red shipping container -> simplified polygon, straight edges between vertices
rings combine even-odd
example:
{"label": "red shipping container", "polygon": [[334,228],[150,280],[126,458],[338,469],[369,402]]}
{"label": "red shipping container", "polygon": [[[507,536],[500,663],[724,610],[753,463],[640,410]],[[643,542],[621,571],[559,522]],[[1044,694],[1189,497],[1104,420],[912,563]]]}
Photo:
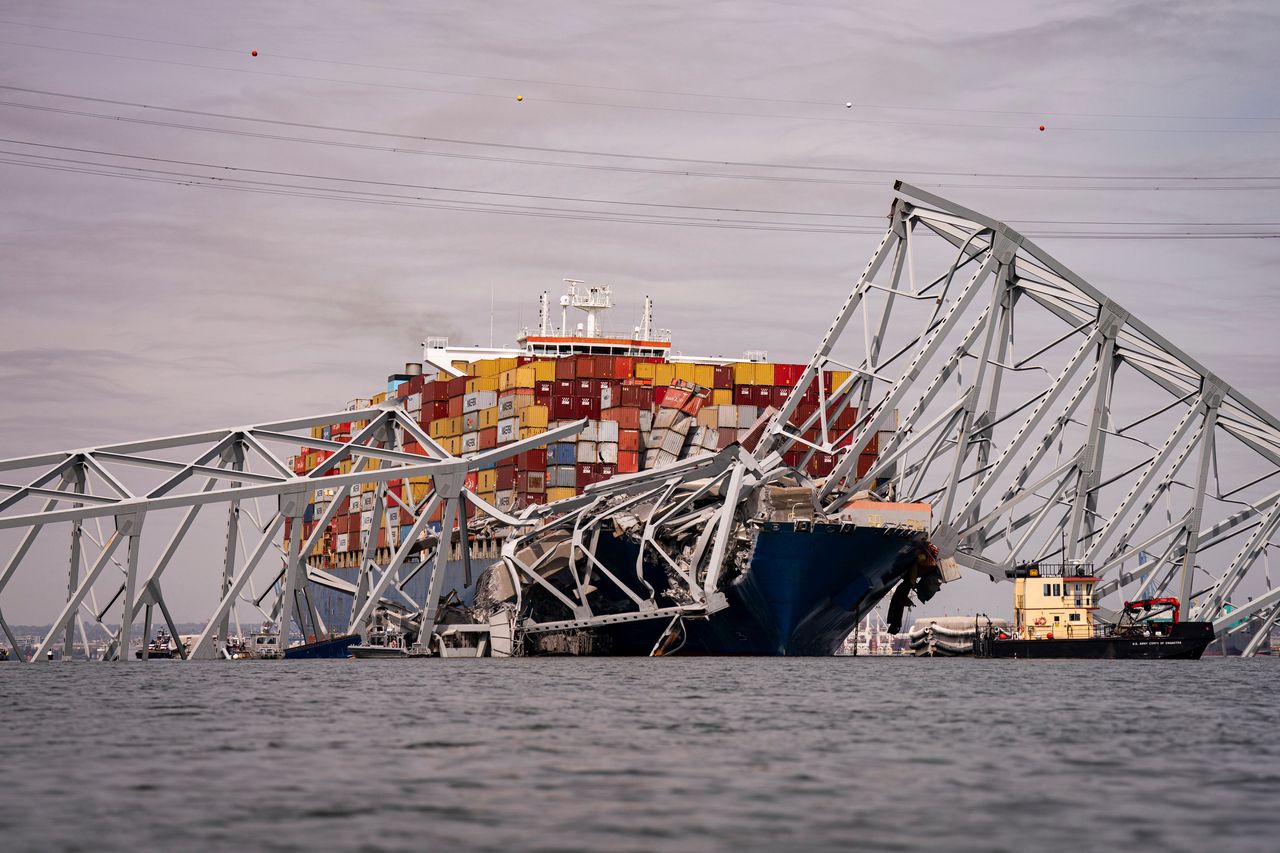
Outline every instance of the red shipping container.
{"label": "red shipping container", "polygon": [[425,377],[420,374],[411,377],[407,384],[409,394],[421,394],[426,383]]}
{"label": "red shipping container", "polygon": [[595,420],[599,420],[601,412],[599,399],[578,398],[574,398],[573,415],[574,419],[584,418]]}
{"label": "red shipping container", "polygon": [[600,480],[605,480],[614,476],[616,472],[616,465],[609,463],[602,463],[597,466],[598,476]]}
{"label": "red shipping container", "polygon": [[516,470],[514,465],[504,465],[496,469],[496,490],[503,491],[513,489],[516,477]]}
{"label": "red shipping container", "polygon": [[533,356],[524,355],[517,357],[517,366],[524,366],[534,361],[539,360]]}
{"label": "red shipping container", "polygon": [[622,380],[631,378],[634,373],[635,358],[623,356],[612,357],[612,368],[610,372],[610,377],[616,379]]}
{"label": "red shipping container", "polygon": [[546,453],[545,447],[533,450],[525,451],[515,457],[515,467],[521,471],[545,471],[547,466]]}
{"label": "red shipping container", "polygon": [[454,396],[448,400],[447,417],[462,417],[463,400],[463,396]]}
{"label": "red shipping container", "polygon": [[592,484],[598,481],[598,471],[596,463],[578,463],[576,477],[577,485],[580,489],[585,486]]}
{"label": "red shipping container", "polygon": [[603,379],[599,381],[600,388],[599,395],[602,401],[608,396],[612,406],[617,406],[621,404],[621,382],[617,380],[607,379]]}
{"label": "red shipping container", "polygon": [[526,495],[520,495],[519,498],[523,503],[524,506],[535,505],[542,505],[548,502],[545,493],[530,493]]}
{"label": "red shipping container", "polygon": [[557,380],[572,380],[576,378],[576,367],[575,360],[570,357],[562,357],[555,360],[555,375]]}
{"label": "red shipping container", "polygon": [[714,367],[713,382],[713,387],[716,389],[728,390],[733,388],[733,367],[730,365],[718,365]]}
{"label": "red shipping container", "polygon": [[685,390],[673,387],[669,387],[664,390],[660,405],[666,408],[680,409],[687,403],[691,396],[689,392]]}
{"label": "red shipping container", "polygon": [[734,405],[756,405],[756,397],[754,391],[754,386],[746,385],[739,385],[734,387]]}
{"label": "red shipping container", "polygon": [[459,397],[466,393],[466,383],[470,377],[464,376],[449,378],[447,388],[448,398]]}
{"label": "red shipping container", "polygon": [[616,468],[618,474],[634,473],[639,471],[640,454],[635,451],[625,451],[620,449]]}
{"label": "red shipping container", "polygon": [[[441,419],[451,417],[449,413],[450,405],[450,401],[446,399],[436,401],[431,404],[432,420]],[[423,414],[425,418],[426,410],[424,406]]]}
{"label": "red shipping container", "polygon": [[640,432],[636,429],[630,429],[622,428],[620,423],[619,441],[618,444],[620,453],[628,451],[635,452],[640,449]]}
{"label": "red shipping container", "polygon": [[576,382],[573,380],[556,380],[554,388],[554,394],[561,396],[574,396],[576,392]]}
{"label": "red shipping container", "polygon": [[407,440],[404,444],[404,452],[421,455],[425,455],[422,446],[417,441],[411,440]]}
{"label": "red shipping container", "polygon": [[497,431],[496,427],[479,430],[479,450],[495,449],[497,445]]}
{"label": "red shipping container", "polygon": [[474,471],[468,471],[464,480],[464,486],[467,490],[476,491],[478,484],[478,472]]}
{"label": "red shipping container", "polygon": [[575,357],[576,366],[575,364],[576,378],[595,378],[590,374],[594,374],[594,356],[580,354]]}
{"label": "red shipping container", "polygon": [[575,395],[581,398],[591,398],[598,399],[600,392],[600,384],[597,379],[589,378],[580,378],[576,380],[575,389]]}
{"label": "red shipping container", "polygon": [[875,454],[870,454],[864,453],[859,456],[857,468],[857,477],[861,478],[866,475],[875,463],[877,458]]}
{"label": "red shipping container", "polygon": [[551,420],[571,420],[575,418],[575,405],[577,398],[570,396],[564,396],[558,395],[552,399],[551,412]]}
{"label": "red shipping container", "polygon": [[532,471],[521,471],[517,473],[516,484],[517,491],[523,494],[529,494],[545,492],[546,478],[544,472]]}
{"label": "red shipping container", "polygon": [[535,384],[534,395],[535,403],[539,405],[549,405],[550,400],[555,392],[555,383],[548,381],[540,381]]}
{"label": "red shipping container", "polygon": [[620,431],[638,430],[640,426],[639,419],[640,409],[636,407],[625,406],[602,410],[601,419],[618,422]]}

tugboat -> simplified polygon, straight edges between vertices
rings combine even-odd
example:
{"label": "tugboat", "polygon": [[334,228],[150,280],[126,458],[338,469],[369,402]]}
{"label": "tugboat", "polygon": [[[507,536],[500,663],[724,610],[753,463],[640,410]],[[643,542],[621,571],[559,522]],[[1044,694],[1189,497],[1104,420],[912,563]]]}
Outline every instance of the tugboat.
{"label": "tugboat", "polygon": [[401,659],[409,656],[409,639],[397,624],[393,624],[393,617],[386,608],[380,607],[375,610],[373,622],[369,630],[366,642],[350,646],[351,656],[357,659]]}
{"label": "tugboat", "polygon": [[[156,636],[146,647],[146,659],[170,659],[180,657],[177,644],[164,628],[160,627]],[[144,659],[143,649],[137,649],[134,654],[136,659]]]}
{"label": "tugboat", "polygon": [[1076,564],[1050,565],[1024,564],[1008,572],[1014,581],[1015,633],[993,626],[980,632],[974,645],[974,656],[998,658],[1175,659],[1199,659],[1215,637],[1211,622],[1180,622],[1181,603],[1174,597],[1127,601],[1117,624],[1103,623],[1095,620],[1094,587],[1100,578],[1093,575],[1091,566]]}

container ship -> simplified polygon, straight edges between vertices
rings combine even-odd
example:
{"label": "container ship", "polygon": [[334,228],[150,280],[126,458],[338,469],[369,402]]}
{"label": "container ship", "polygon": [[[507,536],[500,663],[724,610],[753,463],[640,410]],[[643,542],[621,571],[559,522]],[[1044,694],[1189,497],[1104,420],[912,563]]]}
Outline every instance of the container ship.
{"label": "container ship", "polygon": [[[440,509],[421,533],[423,555],[431,548],[447,549],[438,629],[443,622],[481,623],[506,607],[516,639],[510,654],[690,654],[833,655],[853,628],[895,585],[894,606],[899,617],[910,593],[926,601],[943,579],[927,539],[931,512],[927,504],[895,505],[873,492],[833,516],[820,510],[813,486],[831,473],[836,459],[826,454],[787,450],[769,481],[736,520],[713,610],[695,619],[639,619],[521,632],[522,624],[552,624],[557,600],[611,583],[612,592],[595,591],[596,612],[625,611],[629,601],[647,600],[650,613],[676,611],[689,600],[680,573],[648,551],[644,537],[620,522],[595,542],[596,580],[575,581],[574,554],[563,532],[551,529],[559,507],[634,475],[753,448],[769,418],[795,393],[801,397],[790,421],[801,426],[850,376],[831,370],[798,389],[806,365],[771,363],[764,352],[749,352],[741,360],[673,355],[671,332],[653,327],[653,302],[646,296],[641,322],[625,335],[606,332],[603,315],[612,307],[610,289],[567,279],[559,326],[553,326],[551,301],[542,293],[538,328],[522,330],[513,348],[451,347],[446,339],[428,338],[421,359],[389,377],[385,390],[350,403],[351,410],[387,403],[403,409],[439,447],[458,458],[491,450],[575,421],[586,421],[580,434],[515,455],[468,475],[465,488],[498,512],[469,518],[464,539],[456,526],[443,532]],[[432,485],[424,478],[388,483],[383,513],[372,488],[352,491],[307,559],[312,572],[305,592],[313,626],[347,626],[363,570],[370,564],[385,567],[411,530],[406,508],[420,505]],[[385,588],[376,618],[379,637],[397,633],[395,647],[425,649],[428,633],[412,621],[428,594],[428,571],[409,571]],[[532,506],[548,529],[532,544],[504,549],[517,533],[504,520]],[[669,551],[688,554],[708,542],[696,523],[662,541]],[[317,439],[346,442],[366,424],[352,421],[313,431]],[[322,464],[333,451],[304,448],[294,463],[297,474]],[[303,521],[302,535],[310,536],[330,497],[322,488]],[[522,585],[507,565],[523,557],[536,567],[542,580]],[[856,473],[863,476],[877,459],[878,435],[859,456]],[[858,411],[845,407],[830,427],[852,432]],[[692,483],[688,507],[698,507],[717,491]],[[403,451],[422,453],[422,445],[406,438]],[[573,328],[568,315],[571,309],[587,315]],[[335,466],[334,473],[350,473],[350,459]],[[432,638],[442,654],[446,639]],[[559,546],[569,557],[548,555]],[[816,441],[817,425],[805,435]]]}

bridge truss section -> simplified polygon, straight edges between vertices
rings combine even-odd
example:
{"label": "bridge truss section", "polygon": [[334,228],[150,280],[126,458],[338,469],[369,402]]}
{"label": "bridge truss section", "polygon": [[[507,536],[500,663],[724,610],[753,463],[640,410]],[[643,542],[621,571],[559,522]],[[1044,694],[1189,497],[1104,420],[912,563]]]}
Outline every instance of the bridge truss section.
{"label": "bridge truss section", "polygon": [[[465,488],[467,474],[543,444],[576,434],[586,423],[581,421],[465,458],[451,456],[400,408],[383,405],[356,410],[0,461],[0,534],[11,551],[0,567],[0,643],[8,643],[21,661],[18,640],[4,614],[5,593],[30,574],[65,577],[66,596],[32,659],[45,661],[55,648],[70,659],[77,634],[87,651],[86,622],[98,623],[111,637],[107,656],[127,660],[135,623],[142,616],[149,634],[155,607],[176,640],[178,632],[164,593],[168,580],[203,591],[207,626],[188,650],[178,646],[182,657],[196,659],[222,656],[236,606],[252,606],[275,624],[280,649],[287,648],[295,626],[318,637],[332,629],[363,632],[390,587],[402,588],[413,573],[428,570],[427,595],[418,605],[422,624],[434,625],[451,539],[467,542],[468,517],[480,512],[516,525],[520,523]],[[307,564],[331,520],[360,486],[375,488],[375,501],[360,570],[354,586]],[[352,593],[354,598],[350,625],[325,627],[305,591],[308,580]],[[385,567],[373,561],[378,532],[392,507],[409,532],[391,539],[396,544]],[[310,428],[352,422],[357,426],[349,442],[312,438]],[[430,477],[424,497],[415,501],[388,488],[388,482]],[[328,452],[320,461],[299,473],[288,456],[304,446]],[[429,524],[439,509],[442,523],[433,536]],[[309,537],[301,535],[304,520],[315,524]],[[47,539],[63,536],[61,548]]]}
{"label": "bridge truss section", "polygon": [[[838,462],[819,492],[830,512],[864,489],[934,505],[933,541],[944,557],[1000,580],[1018,563],[1045,561],[1078,565],[1097,574],[1103,603],[1171,594],[1190,604],[1191,617],[1215,622],[1216,631],[1254,630],[1248,653],[1257,651],[1280,614],[1280,590],[1271,586],[1267,556],[1280,523],[1280,421],[1015,229],[902,182],[897,183],[887,231],[826,333],[792,396],[773,420],[757,453],[833,454]],[[797,418],[802,391],[826,370],[850,371],[840,387],[820,388],[821,406],[811,417]],[[858,459],[880,437],[879,457],[860,473]]]}

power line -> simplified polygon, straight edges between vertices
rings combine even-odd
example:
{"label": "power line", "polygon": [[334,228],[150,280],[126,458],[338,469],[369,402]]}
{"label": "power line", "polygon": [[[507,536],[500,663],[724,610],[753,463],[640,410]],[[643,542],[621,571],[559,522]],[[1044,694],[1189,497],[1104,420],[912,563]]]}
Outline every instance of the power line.
{"label": "power line", "polygon": [[[249,180],[116,165],[64,158],[0,151],[0,164],[45,170],[260,194],[332,200],[354,203],[585,221],[802,233],[857,234],[881,234],[881,229],[853,226],[830,226],[815,224],[613,213],[606,211],[586,211],[553,207],[494,204],[482,202],[462,202],[392,194]],[[1099,234],[1076,232],[1045,232],[1036,236],[1069,239],[1134,240],[1157,239],[1265,239],[1280,237],[1280,233],[1201,233],[1191,232],[1158,234],[1110,232]],[[2,159],[6,156],[37,159],[45,162],[34,162],[30,159]]]}
{"label": "power line", "polygon": [[429,142],[535,152],[702,165],[862,174],[899,175],[906,173],[943,177],[981,177],[985,178],[1144,181],[1248,181],[1280,179],[1280,175],[1237,175],[1219,176],[1197,175],[1111,175],[1068,173],[993,172],[811,165],[680,157],[483,141],[313,123],[192,109],[97,97],[1,84],[1,90],[118,106],[303,129],[327,131]]}
{"label": "power line", "polygon": [[[12,101],[0,101],[0,106],[157,127],[163,127],[242,137],[391,153],[571,169],[723,179],[841,185],[884,186],[884,181],[718,172],[686,169],[680,170],[610,164],[554,161],[430,150],[320,139],[306,136],[273,134],[264,132],[141,118],[109,113],[100,113]],[[1248,191],[1277,189],[1275,185],[1209,185],[1197,181],[1172,184],[1154,184],[1147,186],[1060,185],[1044,184],[986,184],[933,182],[920,184],[925,188],[1057,190],[1152,191]]]}
{"label": "power line", "polygon": [[[468,73],[310,57],[271,51],[265,57],[357,68],[512,83],[592,90],[761,103],[775,103],[806,106],[833,107],[840,106],[838,102],[741,95],[732,95],[674,90],[616,86]],[[866,109],[1053,117],[1249,121],[1278,121],[1280,116],[1239,116],[1167,114],[1111,113],[1002,110],[958,107],[929,107],[895,104],[873,104],[845,101],[856,108]],[[0,19],[0,24],[99,37],[186,48],[243,56],[244,50],[71,28]]]}
{"label": "power line", "polygon": [[[886,220],[887,214],[866,214],[729,207],[632,201],[628,200],[482,190],[435,185],[430,185],[258,168],[169,158],[100,149],[61,145],[0,137],[0,143],[52,150],[69,153],[101,156],[249,174],[365,185],[378,187],[489,196],[529,200],[745,214],[877,220]],[[1280,222],[1248,222],[1102,221],[1078,220],[1011,220],[1014,224],[1109,226],[1186,227],[1280,227]],[[36,156],[11,152],[16,156]]]}
{"label": "power line", "polygon": [[[324,77],[292,73],[233,68],[176,60],[134,56],[6,40],[0,40],[0,44],[13,46],[146,63],[152,63],[242,74],[418,92],[511,100],[511,95]],[[919,126],[935,129],[940,127],[997,130],[1016,130],[1021,126],[954,122],[927,122],[865,118],[842,118],[827,116],[761,113],[668,106],[661,106],[540,97],[536,100],[541,103],[646,111],[708,115],[712,116],[795,120],[895,126]],[[1136,128],[1065,126],[1054,127],[1056,132],[1209,134],[1280,134],[1280,129],[1216,128]]]}

